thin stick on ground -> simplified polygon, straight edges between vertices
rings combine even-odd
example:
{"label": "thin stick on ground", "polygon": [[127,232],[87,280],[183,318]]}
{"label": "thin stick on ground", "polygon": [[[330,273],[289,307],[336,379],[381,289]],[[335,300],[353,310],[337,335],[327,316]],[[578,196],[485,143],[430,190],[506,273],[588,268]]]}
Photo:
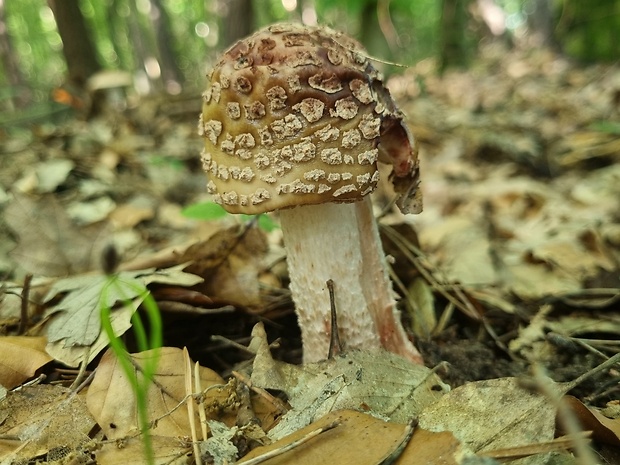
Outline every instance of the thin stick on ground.
{"label": "thin stick on ground", "polygon": [[307,442],[315,437],[340,425],[340,421],[335,421],[325,426],[318,428],[310,432],[301,438],[286,445],[268,452],[260,456],[254,458],[242,463],[245,465],[256,465],[272,458],[283,454]]}
{"label": "thin stick on ground", "polygon": [[188,418],[190,426],[192,443],[195,461],[196,465],[202,465],[202,459],[199,446],[199,439],[198,439],[195,421],[193,392],[192,373],[192,368],[191,363],[187,349],[184,348],[185,368],[185,382],[186,396],[189,397],[187,404]]}

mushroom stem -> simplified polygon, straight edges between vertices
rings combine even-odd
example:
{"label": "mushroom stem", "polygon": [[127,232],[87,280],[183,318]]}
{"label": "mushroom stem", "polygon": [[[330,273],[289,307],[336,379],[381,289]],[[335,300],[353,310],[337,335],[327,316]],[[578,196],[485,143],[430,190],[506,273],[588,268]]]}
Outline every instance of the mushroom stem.
{"label": "mushroom stem", "polygon": [[291,290],[301,330],[305,364],[327,358],[330,338],[330,301],[326,282],[330,279],[334,281],[335,299],[341,339],[347,349],[373,349],[381,347],[405,357],[416,363],[422,363],[422,358],[407,336],[401,323],[375,219],[373,215],[371,202],[368,196],[362,200],[352,203],[331,203],[298,207],[280,211],[280,219],[286,248]]}

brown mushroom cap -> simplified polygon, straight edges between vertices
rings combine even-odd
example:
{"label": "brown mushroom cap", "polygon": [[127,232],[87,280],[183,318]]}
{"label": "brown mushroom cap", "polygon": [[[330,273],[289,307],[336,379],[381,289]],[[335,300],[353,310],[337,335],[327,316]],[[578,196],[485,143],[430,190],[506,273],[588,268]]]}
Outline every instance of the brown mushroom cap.
{"label": "brown mushroom cap", "polygon": [[[400,121],[400,115],[395,116],[395,106],[381,85],[377,72],[368,61],[360,44],[344,35],[327,28],[292,24],[278,24],[266,28],[238,42],[225,52],[210,74],[210,86],[203,95],[203,107],[199,130],[206,140],[202,157],[203,167],[209,176],[208,191],[228,212],[254,214],[304,204],[316,204],[330,201],[347,202],[358,200],[375,189],[379,176],[376,166],[382,124],[389,119]],[[417,170],[417,162],[404,170]]]}

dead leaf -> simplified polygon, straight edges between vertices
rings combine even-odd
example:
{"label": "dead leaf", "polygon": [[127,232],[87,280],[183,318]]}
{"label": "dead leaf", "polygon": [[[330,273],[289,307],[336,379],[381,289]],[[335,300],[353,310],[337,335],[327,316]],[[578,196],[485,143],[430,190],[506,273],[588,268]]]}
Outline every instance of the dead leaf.
{"label": "dead leaf", "polygon": [[[141,296],[146,290],[145,285],[137,278],[141,272],[121,272],[115,278],[102,274],[75,276],[57,281],[52,287],[44,300],[46,302],[61,293],[66,293],[65,297],[57,304],[48,309],[46,313],[52,317],[47,325],[47,337],[50,342],[63,340],[65,347],[92,345],[101,332],[101,309],[105,307],[112,309],[117,303],[136,300],[141,301]],[[142,274],[147,274],[155,270],[143,270]]]}
{"label": "dead leaf", "polygon": [[47,196],[35,201],[25,196],[19,196],[14,199],[5,210],[5,219],[8,225],[19,237],[18,246],[11,252],[11,256],[18,261],[21,268],[35,275],[52,276],[63,276],[87,271],[92,268],[95,260],[99,258],[99,252],[103,246],[103,241],[95,240],[102,237],[103,226],[95,226],[89,231],[78,230],[72,223],[63,209],[53,196]]}
{"label": "dead leaf", "polygon": [[278,439],[307,425],[321,416],[332,411],[342,409],[355,409],[367,411],[395,422],[406,422],[417,415],[427,406],[437,401],[449,388],[430,369],[410,362],[397,355],[383,351],[372,352],[362,351],[353,351],[326,361],[298,366],[272,360],[263,326],[260,322],[254,328],[251,346],[256,352],[252,375],[253,384],[263,388],[280,390],[288,394],[288,400],[292,408],[268,434],[273,439]]}
{"label": "dead leaf", "polygon": [[154,217],[155,213],[153,206],[129,203],[118,206],[110,213],[109,218],[111,222],[117,230],[119,229],[132,228],[144,220],[152,219]]}
{"label": "dead leaf", "polygon": [[491,285],[497,283],[499,278],[493,264],[490,252],[490,245],[483,228],[472,219],[463,216],[447,217],[431,227],[424,228],[420,234],[420,240],[431,250],[435,250],[443,271],[445,271],[449,279],[468,285]]}
{"label": "dead leaf", "polygon": [[[265,465],[283,465],[287,464],[322,465],[329,463],[341,464],[374,465],[378,464],[394,450],[402,437],[406,425],[386,422],[370,415],[350,410],[343,410],[330,413],[304,428],[269,445],[256,448],[236,463],[241,464],[300,439],[313,431],[331,424],[335,421],[339,423],[336,427],[283,454],[261,463]],[[449,433],[434,433],[416,428],[406,447],[394,463],[405,465],[457,465],[463,456],[472,455]]]}
{"label": "dead leaf", "polygon": [[254,306],[260,303],[260,290],[258,276],[261,270],[261,262],[268,248],[264,232],[258,228],[250,225],[239,225],[217,232],[206,241],[199,242],[189,247],[180,258],[181,262],[192,262],[185,270],[202,277],[206,280],[199,290],[214,300],[242,306]]}
{"label": "dead leaf", "polygon": [[522,262],[515,264],[508,269],[506,279],[514,293],[524,300],[535,300],[544,296],[561,294],[579,291],[583,287],[576,276],[572,276],[565,273],[557,273],[546,266],[542,264],[534,264]]}
{"label": "dead leaf", "polygon": [[[190,428],[186,408],[175,409],[185,398],[184,369],[185,365],[182,350],[177,348],[162,348],[131,355],[138,368],[143,361],[159,352],[158,364],[153,383],[149,386],[148,397],[149,421],[157,420],[151,431],[154,437],[173,437],[189,435]],[[106,435],[110,439],[120,439],[139,431],[135,394],[114,354],[108,350],[99,363],[95,377],[86,395],[86,404]],[[203,389],[226,384],[224,380],[211,369],[200,367],[201,384]],[[205,405],[217,412],[217,405],[224,405],[226,398],[225,394],[218,393],[218,389],[210,389],[205,396]]]}
{"label": "dead leaf", "polygon": [[2,356],[0,359],[0,383],[4,388],[11,389],[34,376],[35,372],[44,365],[53,359],[45,352],[46,341],[45,337],[11,336],[0,337],[0,352]]}
{"label": "dead leaf", "polygon": [[21,286],[10,282],[5,282],[0,285],[0,324],[5,324],[10,323],[15,324],[21,317],[21,310],[22,300],[19,294],[21,291]]}
{"label": "dead leaf", "polygon": [[550,344],[547,335],[551,333],[567,338],[590,337],[592,343],[606,344],[604,339],[592,339],[592,335],[609,335],[608,340],[612,345],[620,335],[620,323],[604,314],[585,315],[581,314],[570,314],[558,317],[551,314],[553,307],[549,305],[543,305],[525,327],[519,329],[519,336],[509,343],[510,350],[516,353],[520,353],[529,360],[541,360],[545,358],[554,356],[555,351],[550,351],[546,345]]}
{"label": "dead leaf", "polygon": [[407,307],[412,317],[414,334],[417,338],[428,341],[437,329],[437,317],[435,311],[435,300],[431,288],[423,278],[416,278],[408,290],[406,298]]}
{"label": "dead leaf", "polygon": [[601,334],[613,335],[614,340],[620,338],[620,321],[610,314],[608,318],[605,314],[599,315],[585,315],[575,314],[563,316],[556,320],[552,321],[547,321],[545,326],[552,331],[567,336],[577,337],[586,335]]}
{"label": "dead leaf", "polygon": [[114,209],[116,206],[115,202],[108,196],[102,196],[95,199],[73,202],[67,206],[66,211],[69,216],[76,224],[83,225],[88,225],[105,220]]}
{"label": "dead leaf", "polygon": [[74,276],[56,281],[52,286],[44,300],[45,303],[60,294],[67,293],[61,301],[47,310],[47,314],[53,316],[47,326],[47,335],[50,342],[64,340],[65,347],[70,347],[78,345],[87,346],[92,345],[101,332],[101,324],[100,315],[102,307],[114,308],[117,303],[137,301],[139,305],[146,291],[146,285],[152,283],[170,284],[184,286],[191,286],[202,281],[200,277],[182,271],[183,264],[169,269],[161,270],[150,269],[133,271],[123,271],[111,276],[103,274],[90,274],[79,276]]}
{"label": "dead leaf", "polygon": [[182,263],[177,265],[161,269],[158,269],[152,272],[144,273],[140,275],[141,280],[147,285],[153,283],[164,284],[168,285],[189,287],[194,286],[204,281],[202,277],[187,271],[188,263]]}
{"label": "dead leaf", "polygon": [[74,162],[68,159],[50,159],[36,165],[36,173],[38,181],[37,191],[40,193],[47,193],[55,191],[66,179],[75,166]]}
{"label": "dead leaf", "polygon": [[[90,345],[81,345],[67,346],[63,339],[53,342],[48,342],[45,351],[57,361],[63,363],[69,367],[77,367],[83,363],[88,364],[98,356],[100,352],[107,348],[109,344],[109,340],[105,331],[100,331],[94,342]],[[132,300],[129,304],[114,309],[110,314],[110,323],[115,335],[122,335],[132,326],[131,319],[141,303],[141,300]]]}
{"label": "dead leaf", "polygon": [[611,419],[607,417],[598,409],[590,407],[586,407],[583,403],[573,396],[564,396],[563,399],[577,416],[580,424],[584,430],[593,432],[592,440],[608,444],[616,447],[620,447],[620,418]]}
{"label": "dead leaf", "polygon": [[228,427],[225,423],[214,421],[207,421],[211,435],[206,441],[202,441],[200,445],[201,454],[211,457],[215,465],[224,465],[235,462],[238,456],[238,450],[233,441],[239,433],[239,428],[236,426]]}
{"label": "dead leaf", "polygon": [[90,442],[89,433],[96,424],[82,399],[66,388],[52,385],[36,385],[9,392],[4,400],[0,401],[0,410],[8,413],[7,417],[0,425],[0,435],[5,438],[15,436],[14,440],[0,440],[0,462],[9,464],[27,462],[43,455],[53,460],[59,453],[79,450]]}
{"label": "dead leaf", "polygon": [[421,427],[430,431],[451,431],[454,436],[476,452],[520,446],[532,443],[550,441],[554,438],[555,426],[555,406],[543,395],[521,387],[517,378],[503,378],[469,383],[456,388],[425,409],[419,417]]}
{"label": "dead leaf", "polygon": [[[96,453],[97,465],[103,465],[147,464],[144,457],[144,446],[142,438],[139,436],[127,438],[118,442],[104,444]],[[182,438],[162,436],[153,436],[153,456],[155,465],[185,465],[192,463],[190,458],[191,448],[190,444],[184,442]]]}

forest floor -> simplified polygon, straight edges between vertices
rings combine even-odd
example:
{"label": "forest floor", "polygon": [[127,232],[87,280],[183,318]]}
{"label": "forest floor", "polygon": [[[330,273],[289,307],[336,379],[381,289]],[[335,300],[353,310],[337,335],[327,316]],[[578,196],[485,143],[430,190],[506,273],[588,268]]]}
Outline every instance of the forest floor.
{"label": "forest floor", "polygon": [[[620,352],[620,66],[580,66],[545,50],[512,51],[489,45],[470,71],[450,71],[439,78],[430,59],[391,77],[387,83],[406,116],[420,147],[424,212],[407,218],[389,208],[390,193],[381,187],[375,198],[386,252],[390,254],[405,322],[430,369],[421,374],[383,358],[357,361],[368,376],[392,388],[384,397],[426,405],[391,423],[351,410],[351,405],[390,417],[373,404],[376,384],[346,384],[348,403],[335,400],[345,387],[332,388],[344,370],[339,364],[297,369],[271,359],[260,331],[251,329],[262,321],[275,359],[296,365],[301,359],[301,343],[287,283],[285,256],[276,216],[256,220],[220,214],[209,205],[199,158],[202,142],[196,131],[200,95],[131,99],[127,108],[86,120],[77,111],[54,123],[16,124],[0,131],[0,440],[0,463],[140,463],[145,437],[136,437],[141,418],[134,393],[143,375],[128,383],[123,366],[109,349],[101,311],[114,306],[107,321],[134,355],[128,369],[151,374],[155,382],[144,389],[157,463],[192,463],[192,453],[215,458],[215,463],[231,463],[252,446],[269,442],[264,433],[282,414],[282,403],[264,392],[278,372],[292,412],[309,412],[297,431],[250,453],[255,456],[270,448],[292,447],[286,454],[262,463],[315,464],[328,454],[343,463],[377,464],[401,443],[399,463],[462,463],[467,454],[480,454],[470,465],[520,459],[516,464],[620,464],[620,363],[614,355]],[[141,291],[147,285],[162,315],[164,351],[148,351],[156,319]],[[263,396],[243,394],[253,356],[246,348],[250,344],[263,358],[251,378]],[[411,401],[431,376],[435,398]],[[321,434],[310,447],[290,443],[308,433]],[[406,425],[409,416],[420,424],[409,438]],[[135,311],[147,328],[143,338],[136,329]],[[242,421],[245,406],[262,422]],[[296,389],[324,376],[314,391]],[[203,391],[193,404],[185,395]],[[205,416],[224,423],[210,422],[207,441]]]}

